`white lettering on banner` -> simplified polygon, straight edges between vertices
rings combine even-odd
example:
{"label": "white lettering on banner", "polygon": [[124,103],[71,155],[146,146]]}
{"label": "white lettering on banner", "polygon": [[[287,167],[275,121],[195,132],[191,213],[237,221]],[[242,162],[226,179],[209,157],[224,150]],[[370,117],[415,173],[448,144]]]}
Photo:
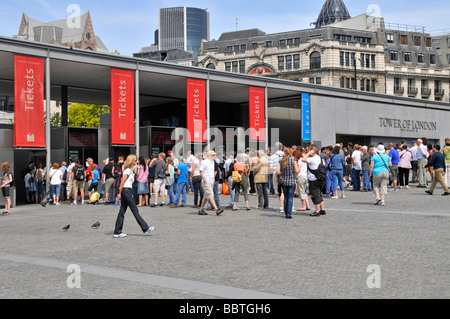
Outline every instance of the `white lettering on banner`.
{"label": "white lettering on banner", "polygon": [[194,89],[193,99],[194,103],[193,107],[194,115],[194,122],[201,122],[200,117],[200,90],[198,89]]}
{"label": "white lettering on banner", "polygon": [[35,89],[34,84],[35,86],[34,77],[34,70],[32,69],[28,69],[26,70],[27,74],[25,75],[26,83],[26,89],[22,91],[25,96],[25,111],[31,111],[35,109],[34,104],[35,95],[34,91]]}
{"label": "white lettering on banner", "polygon": [[122,80],[121,79],[119,88],[120,90],[120,94],[119,92],[120,97],[118,101],[119,103],[120,108],[119,109],[119,119],[123,117],[127,117],[126,110],[127,112],[127,84],[126,80]]}

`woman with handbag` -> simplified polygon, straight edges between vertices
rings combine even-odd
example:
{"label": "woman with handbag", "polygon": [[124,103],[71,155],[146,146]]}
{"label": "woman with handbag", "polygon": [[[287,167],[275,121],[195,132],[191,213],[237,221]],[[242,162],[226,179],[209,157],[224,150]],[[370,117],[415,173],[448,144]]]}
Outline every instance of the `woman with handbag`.
{"label": "woman with handbag", "polygon": [[241,190],[244,196],[247,209],[247,211],[250,211],[248,194],[247,191],[250,186],[248,175],[248,167],[245,163],[245,154],[239,154],[237,158],[237,162],[234,164],[232,176],[233,186],[232,186],[235,192],[234,204],[232,210],[235,211],[238,211],[237,204],[239,201],[239,197]]}
{"label": "woman with handbag", "polygon": [[[140,156],[138,166],[139,169],[138,172],[137,183],[138,181],[137,193],[139,196],[139,203],[136,207],[149,206],[149,192],[150,194],[149,187],[148,179],[149,173],[149,169],[147,164],[144,158]],[[145,204],[144,205],[143,199],[145,200]]]}
{"label": "woman with handbag", "polygon": [[385,197],[388,192],[388,185],[391,172],[390,173],[390,168],[392,165],[391,158],[385,153],[385,149],[384,145],[380,144],[376,150],[377,155],[374,155],[371,160],[370,174],[373,178],[373,190],[376,197],[375,205],[385,206]]}

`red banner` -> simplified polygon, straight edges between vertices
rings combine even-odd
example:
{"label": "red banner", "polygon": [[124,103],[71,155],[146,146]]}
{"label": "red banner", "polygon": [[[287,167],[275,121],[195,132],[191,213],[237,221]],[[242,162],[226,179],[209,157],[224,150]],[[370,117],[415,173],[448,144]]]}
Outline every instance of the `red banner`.
{"label": "red banner", "polygon": [[15,112],[14,129],[14,147],[46,148],[45,131],[44,91],[44,59],[38,58],[15,55],[14,60],[14,69],[15,76],[14,80],[15,90],[14,98],[15,102],[14,107]]}
{"label": "red banner", "polygon": [[135,145],[135,97],[134,72],[130,71],[115,69],[111,69],[111,143],[114,145]]}
{"label": "red banner", "polygon": [[187,128],[189,133],[187,142],[191,143],[206,143],[206,97],[206,82],[203,80],[187,79]]}
{"label": "red banner", "polygon": [[266,134],[265,111],[265,88],[249,87],[249,95],[250,127],[250,140],[262,141],[266,141]]}

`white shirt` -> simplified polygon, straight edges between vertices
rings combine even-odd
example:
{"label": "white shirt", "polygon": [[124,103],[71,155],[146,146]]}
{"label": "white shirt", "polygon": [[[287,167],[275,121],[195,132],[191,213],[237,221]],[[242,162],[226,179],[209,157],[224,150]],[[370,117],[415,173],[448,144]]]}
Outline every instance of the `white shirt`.
{"label": "white shirt", "polygon": [[300,170],[297,176],[298,177],[307,177],[308,169],[307,164],[302,162],[301,158],[298,162],[298,166],[300,167]]}
{"label": "white shirt", "polygon": [[355,150],[352,155],[352,157],[354,160],[354,165],[352,165],[352,169],[353,168],[356,170],[362,170],[362,155],[360,151],[356,150]]}
{"label": "white shirt", "polygon": [[188,158],[186,163],[188,166],[188,171],[191,172],[192,172],[192,166],[195,160],[195,156],[191,154]]}
{"label": "white shirt", "polygon": [[70,173],[69,174],[67,178],[67,181],[70,182],[72,181],[72,172],[73,168],[75,165],[75,163],[71,163],[67,169],[66,173]]}
{"label": "white shirt", "polygon": [[[215,180],[214,174],[215,170],[215,166],[214,161],[212,161],[208,159],[206,159],[201,163],[200,172],[203,172],[207,180],[208,184],[214,184]],[[204,183],[204,180],[202,180],[202,183]]]}
{"label": "white shirt", "polygon": [[[313,157],[309,157],[307,160],[308,166],[310,170],[317,170],[321,162],[321,159],[319,155],[317,155]],[[316,181],[317,179],[314,174],[313,174],[308,170],[307,174],[309,182],[310,181]]]}
{"label": "white shirt", "polygon": [[127,175],[128,177],[124,185],[124,188],[132,188],[135,180],[135,175],[131,169],[129,168],[128,168],[123,172],[123,176]]}
{"label": "white shirt", "polygon": [[62,179],[63,173],[58,169],[53,169],[53,167],[50,171],[51,179],[51,185],[60,185],[62,181]]}

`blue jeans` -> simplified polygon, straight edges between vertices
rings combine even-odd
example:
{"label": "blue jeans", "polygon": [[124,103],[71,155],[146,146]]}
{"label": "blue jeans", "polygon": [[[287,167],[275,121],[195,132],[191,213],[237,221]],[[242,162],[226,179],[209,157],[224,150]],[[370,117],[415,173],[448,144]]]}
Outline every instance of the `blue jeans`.
{"label": "blue jeans", "polygon": [[220,208],[220,206],[218,190],[219,181],[215,181],[213,189],[214,195],[214,199],[217,207]]}
{"label": "blue jeans", "polygon": [[186,182],[178,182],[177,185],[177,190],[176,199],[174,205],[179,206],[180,198],[182,195],[182,205],[185,206],[186,206],[187,194],[188,183]]}
{"label": "blue jeans", "polygon": [[61,185],[51,185],[51,197],[53,198],[54,194],[56,197],[60,197],[60,191]]}
{"label": "blue jeans", "polygon": [[233,207],[234,203],[235,195],[235,190],[233,188],[233,183],[231,175],[229,178],[228,176],[228,181],[230,192],[230,196],[231,198],[229,206],[232,207]]}
{"label": "blue jeans", "polygon": [[149,226],[147,224],[143,219],[140,214],[135,202],[134,195],[132,188],[124,188],[121,195],[122,196],[121,201],[121,207],[117,219],[114,234],[117,235],[121,234],[123,229],[124,221],[125,214],[128,208],[130,208],[138,224],[143,232],[144,233],[149,230]]}
{"label": "blue jeans", "polygon": [[282,186],[284,195],[285,196],[284,201],[284,209],[286,216],[291,216],[293,204],[293,201],[295,193],[296,188],[296,184],[295,184],[291,186]]}
{"label": "blue jeans", "polygon": [[272,195],[273,194],[275,193],[273,179],[273,174],[270,174],[269,172],[268,177],[268,185],[269,191]]}
{"label": "blue jeans", "polygon": [[189,172],[188,170],[188,184],[189,182],[188,186],[193,193],[194,191],[194,187],[192,181],[191,183],[191,178],[192,172]]}
{"label": "blue jeans", "polygon": [[174,180],[170,186],[169,185],[168,192],[169,198],[170,200],[169,205],[175,205],[174,187]]}
{"label": "blue jeans", "polygon": [[372,188],[371,186],[370,177],[370,171],[363,171],[363,177],[364,187],[365,191],[366,189],[368,190]]}
{"label": "blue jeans", "polygon": [[361,182],[360,177],[361,172],[360,170],[352,169],[352,174],[353,190],[360,191],[361,186]]}
{"label": "blue jeans", "polygon": [[340,186],[342,192],[345,189],[343,181],[343,170],[332,170],[331,172],[333,183],[332,182],[332,187],[333,193],[336,193],[338,185]]}

